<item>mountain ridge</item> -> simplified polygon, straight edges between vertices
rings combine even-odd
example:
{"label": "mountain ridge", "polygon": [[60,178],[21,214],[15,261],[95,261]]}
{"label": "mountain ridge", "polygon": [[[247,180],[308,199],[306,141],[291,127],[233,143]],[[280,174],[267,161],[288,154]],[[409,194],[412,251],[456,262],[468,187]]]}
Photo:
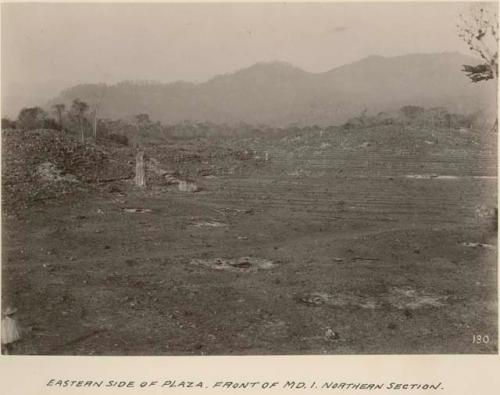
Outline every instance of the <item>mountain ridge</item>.
{"label": "mountain ridge", "polygon": [[105,86],[105,93],[100,112],[102,118],[128,118],[142,112],[150,114],[151,118],[166,123],[176,123],[185,121],[235,124],[241,122],[278,126],[315,124],[322,125],[338,124],[366,109],[371,112],[388,111],[406,105],[418,105],[426,107],[443,107],[456,112],[496,111],[496,85],[492,83],[472,84],[461,70],[463,64],[478,64],[480,60],[455,52],[446,53],[410,54],[391,57],[372,55],[346,65],[339,66],[325,72],[311,73],[283,61],[260,62],[234,72],[218,75],[200,83],[181,81],[162,83],[140,84],[129,81],[112,85],[98,84],[85,84],[66,89],[56,98],[50,101],[48,105],[60,102],[69,104],[75,97],[92,103],[98,95],[98,90]]}

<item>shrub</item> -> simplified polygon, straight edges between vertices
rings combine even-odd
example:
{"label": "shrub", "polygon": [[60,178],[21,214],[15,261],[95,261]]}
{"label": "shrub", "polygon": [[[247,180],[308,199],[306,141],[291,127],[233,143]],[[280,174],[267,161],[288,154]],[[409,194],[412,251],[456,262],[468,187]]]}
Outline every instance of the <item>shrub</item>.
{"label": "shrub", "polygon": [[1,128],[4,129],[12,129],[16,128],[16,122],[11,120],[7,118],[2,118],[1,121]]}
{"label": "shrub", "polygon": [[129,144],[129,140],[127,136],[122,134],[115,133],[111,133],[107,136],[108,140],[109,140],[117,143],[123,145],[128,146]]}
{"label": "shrub", "polygon": [[25,129],[27,130],[43,128],[45,127],[45,122],[47,118],[47,114],[42,108],[38,107],[32,107],[28,108],[23,108],[20,112],[18,116],[17,122],[17,126],[21,129]]}
{"label": "shrub", "polygon": [[419,106],[409,105],[405,106],[402,106],[400,110],[402,114],[406,117],[410,119],[414,119],[421,115],[425,112],[425,109]]}

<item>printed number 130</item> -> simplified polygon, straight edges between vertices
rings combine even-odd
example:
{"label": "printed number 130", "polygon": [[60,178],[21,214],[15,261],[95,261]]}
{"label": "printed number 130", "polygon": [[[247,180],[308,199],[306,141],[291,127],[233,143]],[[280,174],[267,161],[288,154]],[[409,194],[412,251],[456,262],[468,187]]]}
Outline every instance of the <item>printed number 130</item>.
{"label": "printed number 130", "polygon": [[473,344],[485,344],[489,343],[490,339],[488,335],[473,335]]}

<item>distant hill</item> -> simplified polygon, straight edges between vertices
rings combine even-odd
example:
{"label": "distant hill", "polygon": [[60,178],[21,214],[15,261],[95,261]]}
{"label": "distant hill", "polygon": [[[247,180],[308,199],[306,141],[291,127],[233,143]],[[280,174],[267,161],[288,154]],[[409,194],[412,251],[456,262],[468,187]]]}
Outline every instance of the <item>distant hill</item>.
{"label": "distant hill", "polygon": [[480,110],[492,113],[496,112],[496,86],[494,82],[472,84],[461,70],[463,64],[478,64],[479,60],[457,53],[441,53],[437,54],[414,54],[395,57],[370,56],[354,63],[335,68],[323,73],[310,73],[283,62],[262,63],[231,73],[215,77],[204,83],[177,82],[168,84],[123,82],[115,85],[89,84],[76,86],[64,91],[47,105],[58,102],[69,103],[77,97],[92,104],[105,91],[100,113],[103,118],[127,118],[140,113],[148,113],[152,119],[168,123],[175,123],[186,121],[235,124],[241,122],[285,126],[292,124],[305,125],[327,125],[338,124],[366,109],[370,112],[390,111],[405,105],[418,105],[426,107],[444,107],[453,112],[469,112]]}

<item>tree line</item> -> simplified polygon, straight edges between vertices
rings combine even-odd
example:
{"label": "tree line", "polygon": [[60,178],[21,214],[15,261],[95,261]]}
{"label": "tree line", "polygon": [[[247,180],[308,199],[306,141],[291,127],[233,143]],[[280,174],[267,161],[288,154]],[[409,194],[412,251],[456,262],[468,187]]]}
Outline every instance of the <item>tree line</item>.
{"label": "tree line", "polygon": [[13,121],[7,118],[2,118],[2,128],[14,128],[27,130],[40,129],[54,129],[62,131],[78,131],[83,143],[85,140],[85,133],[90,128],[89,105],[85,102],[76,98],[68,109],[63,103],[53,105],[49,112],[38,106],[23,108],[19,113],[17,119]]}

